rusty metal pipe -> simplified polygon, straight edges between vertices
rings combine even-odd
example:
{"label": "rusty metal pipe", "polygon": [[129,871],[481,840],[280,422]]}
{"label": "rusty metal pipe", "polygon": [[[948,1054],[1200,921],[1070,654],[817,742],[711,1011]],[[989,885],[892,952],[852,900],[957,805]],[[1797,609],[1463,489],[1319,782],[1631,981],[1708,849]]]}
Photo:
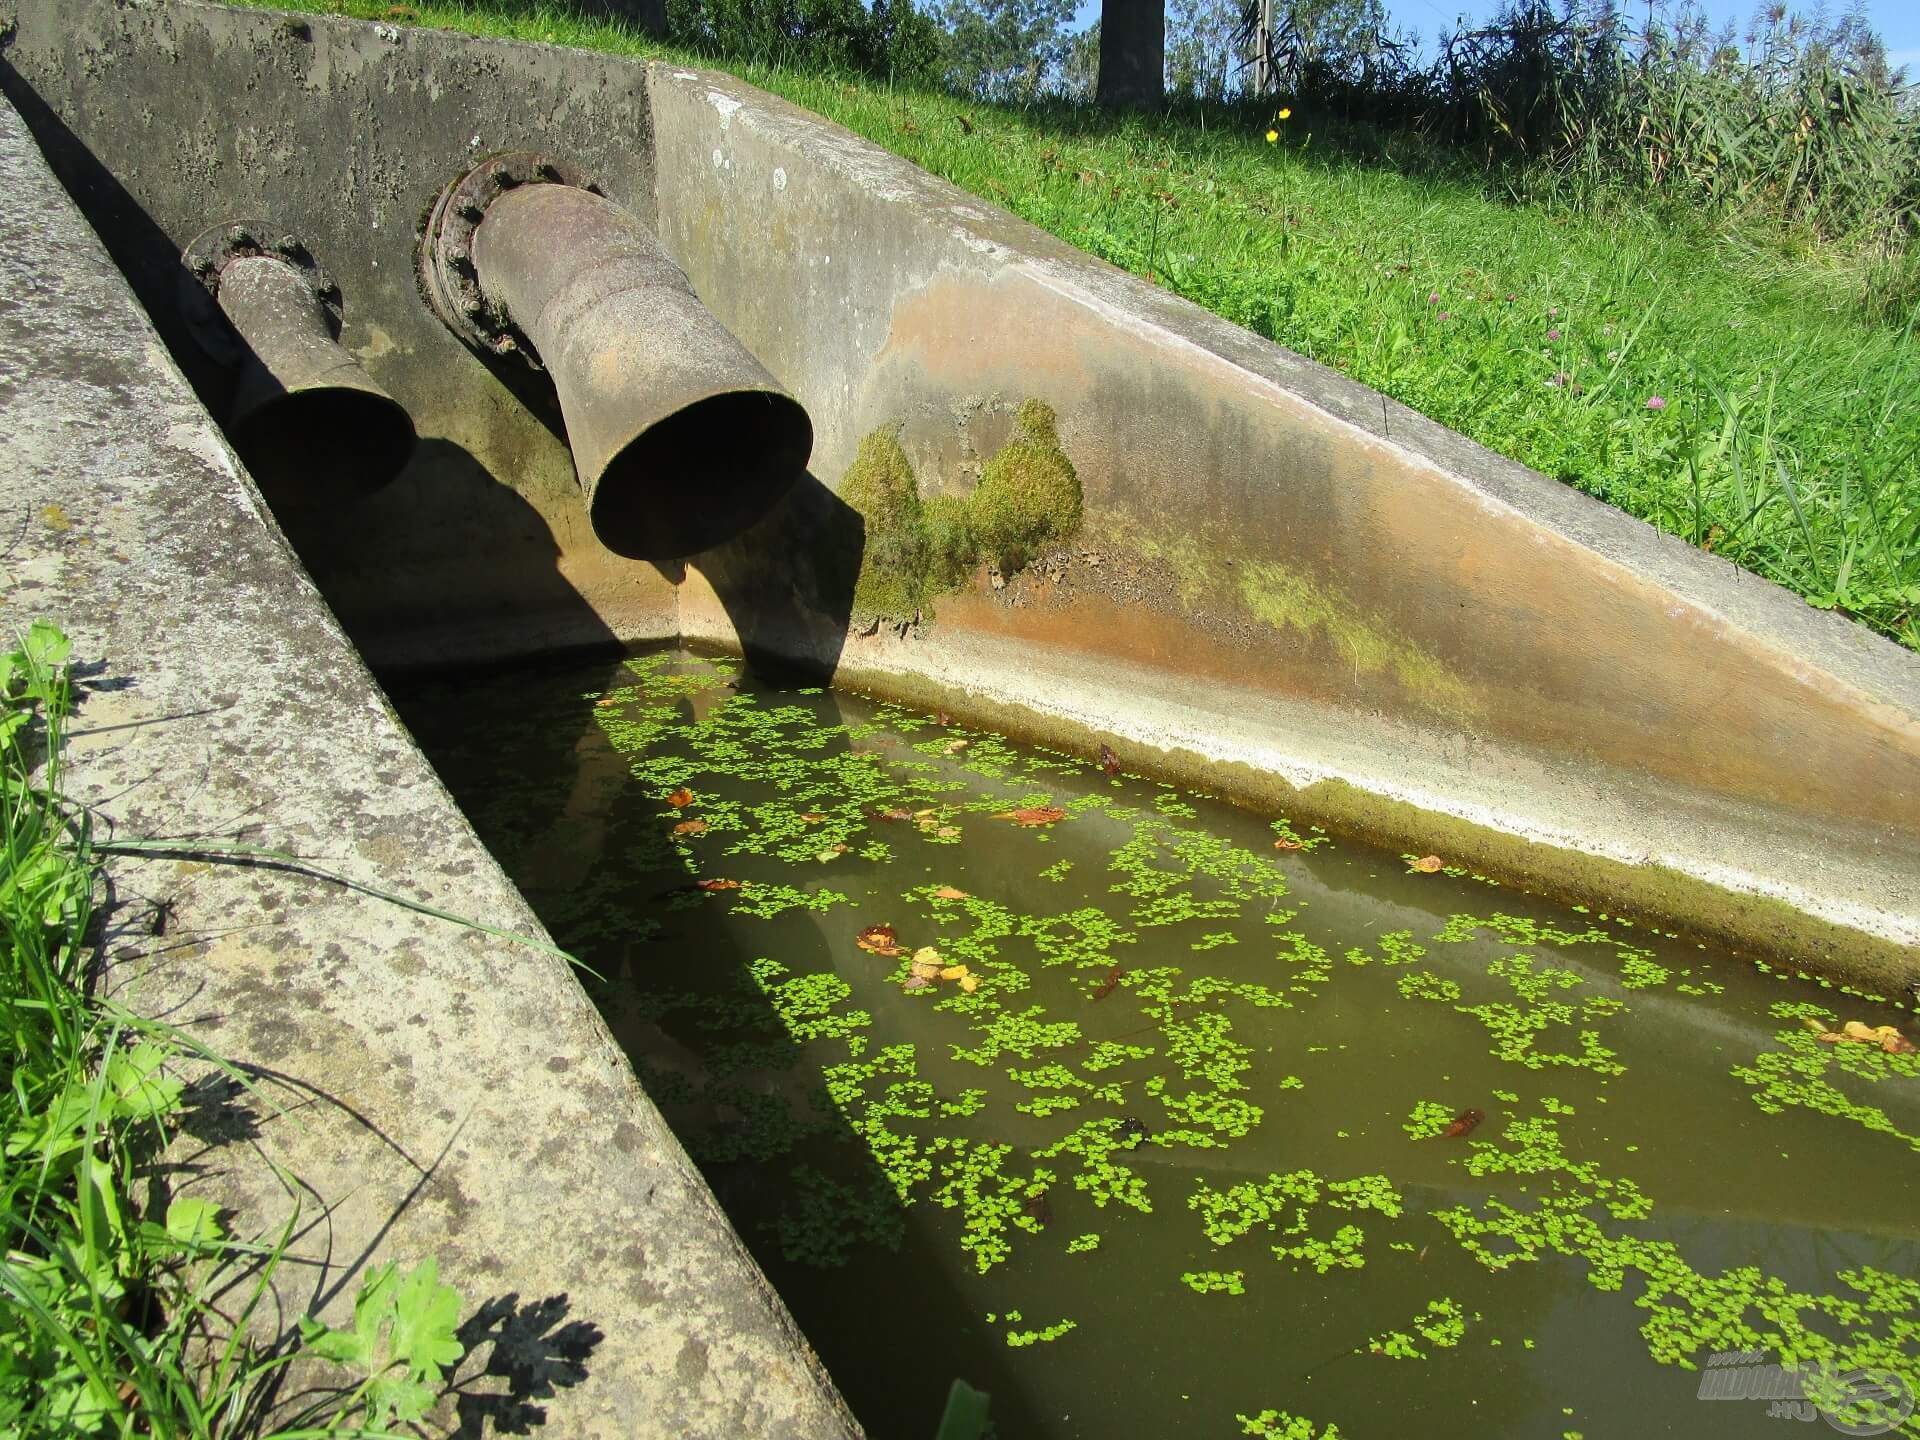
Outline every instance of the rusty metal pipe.
{"label": "rusty metal pipe", "polygon": [[279,507],[317,507],[368,494],[389,482],[406,464],[417,440],[410,416],[364,372],[338,340],[342,315],[340,292],[298,238],[258,220],[238,220],[211,227],[192,239],[182,256],[180,306],[185,325],[212,359],[237,371],[227,429],[233,445],[269,500]]}
{"label": "rusty metal pipe", "polygon": [[245,344],[227,430],[235,449],[271,501],[295,505],[321,505],[378,490],[396,476],[412,452],[416,437],[409,414],[379,387],[335,337],[328,312],[303,270],[279,257],[262,254],[234,257],[222,268],[215,299]]}
{"label": "rusty metal pipe", "polygon": [[518,154],[495,158],[449,186],[428,221],[421,259],[423,287],[433,308],[472,345],[495,354],[519,353],[551,374],[594,530],[608,549],[633,558],[680,559],[729,540],[763,516],[802,473],[811,452],[812,428],[805,411],[702,303],[648,228],[556,160]]}

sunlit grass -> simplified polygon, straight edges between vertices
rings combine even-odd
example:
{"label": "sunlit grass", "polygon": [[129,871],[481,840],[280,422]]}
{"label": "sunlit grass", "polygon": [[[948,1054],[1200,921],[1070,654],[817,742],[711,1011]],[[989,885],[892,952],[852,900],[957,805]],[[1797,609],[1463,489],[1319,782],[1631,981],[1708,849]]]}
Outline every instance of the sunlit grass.
{"label": "sunlit grass", "polygon": [[[1436,163],[1431,148],[1316,134],[1314,117],[1218,108],[1119,120],[1080,106],[997,107],[765,63],[720,62],[745,78],[833,120],[1080,247],[1370,385],[1486,445],[1915,648],[1920,647],[1920,351],[1912,315],[1887,320],[1888,260],[1813,246],[1755,224],[1717,227],[1615,205],[1602,215],[1489,199],[1478,174]],[[684,56],[615,25],[539,7],[350,4],[311,7],[625,53]]]}

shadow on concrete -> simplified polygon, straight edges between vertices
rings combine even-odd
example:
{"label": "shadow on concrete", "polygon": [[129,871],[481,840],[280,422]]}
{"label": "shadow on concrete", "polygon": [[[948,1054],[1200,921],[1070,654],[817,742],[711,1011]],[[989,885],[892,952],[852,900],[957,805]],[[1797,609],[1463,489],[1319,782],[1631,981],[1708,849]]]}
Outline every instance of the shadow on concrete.
{"label": "shadow on concrete", "polygon": [[[343,525],[340,511],[289,511],[279,517],[286,534],[353,642],[376,672],[430,670],[497,663],[501,655],[617,653],[618,637],[560,570],[561,549],[542,513],[461,445],[442,437],[421,437],[405,470],[385,490],[349,504],[353,523]],[[389,537],[376,557],[361,544],[364,534],[377,531]]]}
{"label": "shadow on concrete", "polygon": [[455,1332],[470,1359],[485,1348],[486,1360],[470,1375],[457,1375],[452,1386],[458,1422],[454,1440],[479,1440],[484,1434],[525,1435],[546,1422],[546,1411],[539,1401],[552,1399],[559,1391],[582,1383],[589,1376],[586,1362],[604,1339],[604,1332],[592,1322],[568,1319],[571,1303],[565,1293],[522,1305],[516,1293],[487,1300]]}
{"label": "shadow on concrete", "polygon": [[173,240],[4,57],[0,57],[0,89],[18,111],[52,169],[133,289],[163,341],[203,404],[217,417],[229,412],[236,373],[214,361],[189,334],[177,301],[180,283],[192,279],[180,260],[181,244]]}
{"label": "shadow on concrete", "polygon": [[732,541],[689,559],[711,584],[740,642],[743,654],[754,675],[771,683],[822,684],[832,677],[844,645],[865,542],[864,518],[814,475],[806,471],[765,517]]}

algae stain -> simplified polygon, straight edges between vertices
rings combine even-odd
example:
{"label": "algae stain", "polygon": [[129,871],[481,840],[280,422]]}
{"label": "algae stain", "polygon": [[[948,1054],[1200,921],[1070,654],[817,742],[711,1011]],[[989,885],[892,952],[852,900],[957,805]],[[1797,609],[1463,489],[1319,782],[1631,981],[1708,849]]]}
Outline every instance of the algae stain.
{"label": "algae stain", "polygon": [[968,496],[922,496],[916,475],[893,427],[882,428],[866,435],[840,487],[840,497],[861,514],[866,526],[866,544],[854,596],[854,613],[861,619],[929,614],[935,596],[962,589],[983,560],[1012,575],[1047,546],[1065,541],[1080,528],[1083,493],[1077,474],[1059,442],[1055,412],[1041,401],[1029,399],[1018,408],[1016,434],[984,465],[979,482]]}
{"label": "algae stain", "polygon": [[1324,636],[1358,673],[1373,674],[1391,672],[1410,697],[1434,709],[1451,712],[1471,711],[1479,707],[1471,690],[1436,657],[1408,639],[1395,635],[1360,614],[1347,600],[1279,562],[1249,562],[1239,567],[1240,598],[1255,616],[1275,627]]}
{"label": "algae stain", "polygon": [[62,506],[57,503],[49,503],[42,507],[41,518],[49,527],[57,532],[65,532],[72,529],[72,521]]}

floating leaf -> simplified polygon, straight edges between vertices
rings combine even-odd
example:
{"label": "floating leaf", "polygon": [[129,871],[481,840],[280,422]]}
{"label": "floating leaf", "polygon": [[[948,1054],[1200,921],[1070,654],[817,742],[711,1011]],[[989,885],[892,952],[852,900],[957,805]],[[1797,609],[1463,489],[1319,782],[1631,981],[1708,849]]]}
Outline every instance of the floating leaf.
{"label": "floating leaf", "polygon": [[694,793],[684,786],[677,789],[667,797],[667,803],[677,809],[685,808],[693,803],[695,799]]}
{"label": "floating leaf", "polygon": [[981,983],[978,977],[970,974],[961,978],[958,983],[963,991],[970,994],[975,992]]}
{"label": "floating leaf", "polygon": [[1439,1138],[1448,1139],[1460,1139],[1471,1133],[1484,1119],[1484,1113],[1477,1109],[1469,1108],[1461,1111],[1441,1134]]}
{"label": "floating leaf", "polygon": [[913,818],[916,820],[924,820],[934,816],[936,812],[933,809],[929,808],[913,812]]}
{"label": "floating leaf", "polygon": [[940,838],[954,838],[961,834],[960,827],[953,825],[941,825],[934,833]]}
{"label": "floating leaf", "polygon": [[827,817],[822,812],[810,811],[801,813],[800,818],[804,823],[811,824],[822,823]]}
{"label": "floating leaf", "polygon": [[997,814],[992,818],[1010,820],[1018,826],[1033,827],[1049,825],[1066,818],[1066,812],[1062,808],[1051,806],[1025,807]]}
{"label": "floating leaf", "polygon": [[596,708],[605,708],[610,707],[618,703],[617,698],[610,695],[604,696],[595,701]]}
{"label": "floating leaf", "polygon": [[1283,836],[1275,840],[1274,849],[1285,851],[1296,851],[1304,848],[1304,842],[1288,837]]}
{"label": "floating leaf", "polygon": [[1122,966],[1114,965],[1106,974],[1092,997],[1096,1001],[1104,1000],[1111,994],[1118,985],[1125,972]]}
{"label": "floating leaf", "polygon": [[856,938],[856,945],[867,952],[889,957],[897,957],[906,953],[905,948],[898,941],[897,933],[891,925],[880,924],[867,927]]}
{"label": "floating leaf", "polygon": [[954,723],[951,714],[943,709],[937,712],[937,723],[943,727],[951,726]]}
{"label": "floating leaf", "polygon": [[943,967],[938,973],[938,978],[943,981],[958,981],[968,976],[968,968],[965,964]]}
{"label": "floating leaf", "polygon": [[709,828],[706,821],[698,819],[692,819],[677,823],[672,828],[672,834],[677,835],[698,835],[703,833]]}
{"label": "floating leaf", "polygon": [[875,811],[875,818],[886,821],[905,821],[913,818],[912,812],[901,808],[894,807]]}
{"label": "floating leaf", "polygon": [[949,885],[943,885],[932,892],[933,898],[944,900],[953,900],[969,898],[969,893]]}
{"label": "floating leaf", "polygon": [[1120,763],[1117,754],[1106,744],[1102,743],[1099,748],[1099,762],[1102,770],[1109,776],[1117,776],[1120,772]]}
{"label": "floating leaf", "polygon": [[933,987],[935,982],[916,973],[910,974],[903,983],[902,988],[908,991],[926,990]]}
{"label": "floating leaf", "polygon": [[1443,861],[1436,855],[1428,855],[1409,862],[1409,867],[1411,871],[1422,873],[1434,873],[1440,871],[1443,867]]}
{"label": "floating leaf", "polygon": [[926,946],[914,952],[911,962],[912,973],[928,980],[938,979],[944,967],[940,955],[934,947]]}
{"label": "floating leaf", "polygon": [[968,747],[971,742],[965,738],[957,738],[948,742],[945,747],[945,753],[952,754],[958,753]]}
{"label": "floating leaf", "polygon": [[697,889],[709,892],[731,891],[742,889],[742,882],[734,879],[715,878],[713,879],[702,879],[695,882]]}

